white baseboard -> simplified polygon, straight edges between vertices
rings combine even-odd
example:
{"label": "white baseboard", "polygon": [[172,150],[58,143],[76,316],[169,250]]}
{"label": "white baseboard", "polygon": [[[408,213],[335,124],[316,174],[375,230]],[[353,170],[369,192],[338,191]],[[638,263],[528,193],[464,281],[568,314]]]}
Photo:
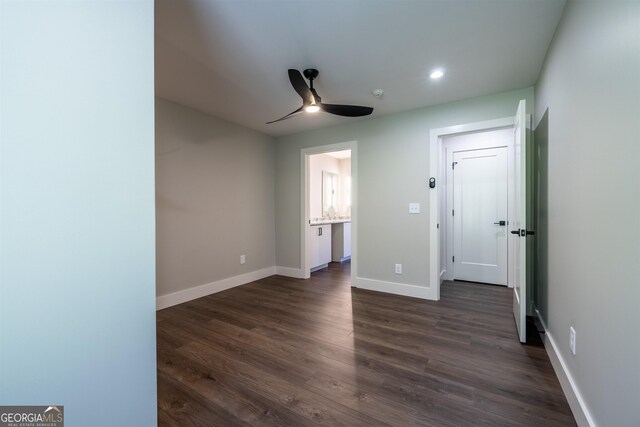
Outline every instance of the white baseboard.
{"label": "white baseboard", "polygon": [[324,269],[328,267],[328,262],[327,264],[319,265],[310,269],[310,271],[311,273],[316,271]]}
{"label": "white baseboard", "polygon": [[446,269],[440,272],[440,284],[442,284],[444,282],[446,273]]}
{"label": "white baseboard", "polygon": [[388,293],[419,298],[423,299],[434,300],[433,291],[430,287],[382,281],[358,277],[352,282],[352,286],[359,288],[364,289]]}
{"label": "white baseboard", "polygon": [[224,279],[214,282],[197,286],[165,295],[158,296],[156,299],[156,309],[159,310],[179,304],[208,295],[238,286],[258,280],[276,274],[276,267],[273,266]]}
{"label": "white baseboard", "polygon": [[276,266],[275,268],[276,270],[275,274],[276,274],[288,277],[297,278],[304,278],[304,275],[302,273],[302,269],[297,268],[293,268],[280,266]]}
{"label": "white baseboard", "polygon": [[566,363],[562,355],[558,350],[558,346],[543,321],[543,326],[545,327],[544,344],[555,372],[572,411],[578,427],[595,427],[597,426],[578,388],[576,383],[567,367]]}

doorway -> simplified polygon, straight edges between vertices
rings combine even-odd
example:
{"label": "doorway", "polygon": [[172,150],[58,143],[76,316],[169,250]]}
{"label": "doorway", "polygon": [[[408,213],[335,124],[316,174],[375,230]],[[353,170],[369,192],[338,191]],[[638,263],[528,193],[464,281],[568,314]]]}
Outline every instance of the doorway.
{"label": "doorway", "polygon": [[442,242],[442,279],[447,280],[460,280],[506,286],[510,283],[508,263],[509,257],[509,242],[508,235],[509,213],[513,208],[514,192],[512,166],[508,160],[513,146],[512,127],[500,128],[443,137],[443,144],[446,172],[443,184],[446,196],[441,211],[441,221],[444,232]]}
{"label": "doorway", "polygon": [[440,297],[440,286],[445,278],[447,265],[446,252],[446,225],[447,217],[444,213],[446,202],[446,194],[444,190],[447,171],[446,162],[446,156],[443,144],[444,139],[452,136],[508,128],[512,128],[515,123],[515,117],[504,118],[432,129],[430,133],[429,156],[430,183],[429,208],[429,235],[428,239],[429,245],[429,286],[431,299],[438,301]]}
{"label": "doorway", "polygon": [[[430,170],[432,174],[430,181],[430,222],[429,245],[430,287],[435,300],[440,300],[440,286],[446,275],[446,233],[441,233],[441,228],[446,230],[447,215],[441,211],[446,204],[446,177],[446,156],[444,148],[444,141],[447,137],[491,130],[511,129],[513,137],[511,152],[508,156],[511,169],[507,183],[514,188],[509,206],[507,223],[509,227],[508,244],[508,286],[513,288],[512,298],[513,302],[512,306],[517,332],[520,342],[526,342],[526,318],[529,298],[527,295],[531,286],[527,286],[528,267],[528,255],[532,252],[526,248],[533,243],[526,237],[535,235],[535,231],[530,229],[527,212],[531,209],[530,192],[531,180],[527,178],[530,170],[527,137],[530,127],[530,116],[526,112],[526,100],[519,100],[515,116],[506,118],[436,129],[430,131]],[[436,182],[445,183],[437,187]],[[483,148],[498,148],[496,147],[479,147]]]}
{"label": "doorway", "polygon": [[356,239],[357,233],[357,145],[356,141],[310,148],[301,150],[302,190],[301,205],[301,261],[303,278],[309,278],[312,272],[326,268],[330,262],[350,263],[351,278],[356,277],[357,255]]}

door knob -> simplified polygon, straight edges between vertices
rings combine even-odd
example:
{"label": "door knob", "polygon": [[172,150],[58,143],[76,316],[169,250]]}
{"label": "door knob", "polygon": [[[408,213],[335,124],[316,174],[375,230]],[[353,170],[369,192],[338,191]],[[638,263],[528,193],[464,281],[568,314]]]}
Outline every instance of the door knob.
{"label": "door knob", "polygon": [[526,237],[528,235],[535,235],[535,231],[523,229],[517,229],[519,230],[514,230],[510,231],[511,234],[518,235],[522,237]]}
{"label": "door knob", "polygon": [[495,225],[506,226],[506,221],[502,220],[498,222],[494,222],[493,224]]}

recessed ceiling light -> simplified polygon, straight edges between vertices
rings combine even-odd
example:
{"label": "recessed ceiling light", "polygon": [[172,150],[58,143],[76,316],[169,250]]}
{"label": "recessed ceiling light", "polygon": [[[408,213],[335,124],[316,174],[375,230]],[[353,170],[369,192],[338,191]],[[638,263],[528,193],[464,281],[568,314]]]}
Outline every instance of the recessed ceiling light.
{"label": "recessed ceiling light", "polygon": [[430,75],[431,78],[434,79],[438,79],[442,77],[443,77],[444,73],[442,70],[434,70]]}

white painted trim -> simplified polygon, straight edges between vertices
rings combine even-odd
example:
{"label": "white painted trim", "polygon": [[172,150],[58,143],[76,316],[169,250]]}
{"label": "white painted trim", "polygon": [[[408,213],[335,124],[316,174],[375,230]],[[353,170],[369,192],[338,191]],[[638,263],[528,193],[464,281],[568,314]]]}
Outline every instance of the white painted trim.
{"label": "white painted trim", "polygon": [[436,179],[436,189],[430,189],[429,196],[430,209],[429,210],[429,222],[428,226],[429,232],[429,284],[431,289],[434,290],[432,298],[436,301],[440,299],[440,283],[438,273],[440,266],[440,256],[439,249],[440,231],[438,227],[439,217],[438,208],[438,197],[439,189],[441,185],[440,181],[441,177],[438,166],[440,157],[439,142],[443,134],[437,129],[432,129],[430,133],[429,168],[429,176]]}
{"label": "white painted trim", "polygon": [[328,267],[328,263],[324,264],[322,264],[314,267],[309,271],[313,272],[324,269]]}
{"label": "white painted trim", "polygon": [[515,122],[515,117],[504,118],[440,128],[431,129],[430,134],[429,161],[429,176],[436,178],[436,189],[430,191],[429,203],[430,201],[429,218],[429,288],[432,289],[432,299],[436,300],[440,300],[440,282],[439,278],[440,262],[440,251],[439,244],[440,236],[438,227],[439,219],[438,195],[440,190],[442,177],[439,171],[439,165],[442,154],[442,137],[458,134],[513,126]]}
{"label": "white painted trim", "polygon": [[288,277],[297,278],[304,278],[303,271],[302,269],[297,268],[285,267],[281,266],[277,266],[275,267],[276,271],[275,274]]}
{"label": "white painted trim", "polygon": [[597,427],[597,426],[581,393],[580,392],[574,379],[567,367],[567,365],[562,355],[558,350],[558,347],[553,337],[545,326],[544,344],[555,372],[558,378],[578,426],[581,427]]}
{"label": "white painted trim", "polygon": [[301,219],[300,226],[301,236],[300,250],[302,278],[306,279],[310,277],[310,260],[307,242],[307,229],[309,222],[309,196],[308,192],[309,186],[309,155],[320,154],[336,151],[351,150],[351,193],[352,197],[351,216],[352,229],[351,232],[351,276],[352,284],[357,276],[357,259],[358,201],[358,161],[357,140],[332,144],[301,149],[300,154],[301,188]]}
{"label": "white painted trim", "polygon": [[308,150],[310,149],[302,149],[300,153],[301,165],[300,164],[301,178],[300,194],[301,202],[300,210],[301,221],[300,244],[300,263],[302,274],[301,278],[306,279],[310,278],[310,254],[309,254],[307,241],[308,235],[308,227],[310,215],[309,210],[309,196],[308,194],[310,185],[309,168],[309,155],[314,154]]}
{"label": "white painted trim", "polygon": [[159,310],[189,301],[228,289],[255,281],[276,274],[276,267],[274,266],[262,269],[223,279],[218,281],[205,284],[168,294],[156,297],[156,309]]}
{"label": "white painted trim", "polygon": [[434,300],[433,289],[425,286],[421,286],[399,283],[382,281],[378,280],[357,277],[352,280],[352,286],[357,288],[382,292],[405,296],[431,300]]}

